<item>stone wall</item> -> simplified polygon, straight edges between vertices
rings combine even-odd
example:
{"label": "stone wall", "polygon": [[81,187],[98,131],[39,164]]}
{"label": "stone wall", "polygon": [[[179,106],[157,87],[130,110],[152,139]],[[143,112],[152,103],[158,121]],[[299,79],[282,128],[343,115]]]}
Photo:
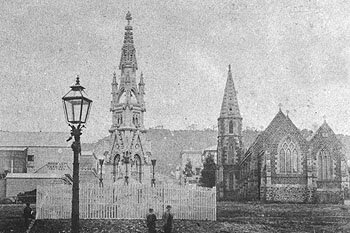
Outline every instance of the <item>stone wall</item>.
{"label": "stone wall", "polygon": [[340,190],[317,190],[315,193],[315,202],[320,203],[325,203],[340,204],[344,204],[344,192]]}
{"label": "stone wall", "polygon": [[312,189],[306,187],[301,186],[297,186],[287,185],[288,186],[284,186],[266,187],[266,193],[263,195],[266,199],[262,201],[271,202],[284,202],[301,203],[305,203],[312,202],[313,198],[313,193]]}

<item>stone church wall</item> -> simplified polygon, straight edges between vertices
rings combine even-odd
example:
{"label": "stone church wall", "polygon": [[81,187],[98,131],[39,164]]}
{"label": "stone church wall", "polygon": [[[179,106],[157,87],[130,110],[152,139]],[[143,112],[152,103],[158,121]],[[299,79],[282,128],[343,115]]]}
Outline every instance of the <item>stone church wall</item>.
{"label": "stone church wall", "polygon": [[266,187],[266,191],[265,198],[266,199],[262,201],[269,202],[285,202],[298,203],[302,203],[309,202],[310,198],[309,199],[309,195],[312,195],[312,191],[304,186],[294,185],[284,185],[282,186],[274,186]]}
{"label": "stone church wall", "polygon": [[318,203],[325,203],[340,204],[344,204],[344,192],[341,190],[316,190],[315,195],[315,202]]}

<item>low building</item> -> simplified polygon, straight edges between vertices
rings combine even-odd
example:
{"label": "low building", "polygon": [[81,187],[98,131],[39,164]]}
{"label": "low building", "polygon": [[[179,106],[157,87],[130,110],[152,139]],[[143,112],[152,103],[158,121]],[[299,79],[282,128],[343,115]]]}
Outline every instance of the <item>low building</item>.
{"label": "low building", "polygon": [[6,183],[6,192],[5,197],[16,197],[20,193],[31,191],[37,188],[38,185],[42,185],[65,184],[71,184],[71,177],[65,175],[50,173],[10,173],[5,177]]}
{"label": "low building", "polygon": [[[41,177],[40,185],[44,182],[49,181],[52,178],[42,178],[52,175],[58,175],[54,178],[65,176],[65,174],[72,175],[72,170],[70,167],[73,161],[73,153],[71,147],[71,142],[67,142],[66,139],[70,136],[69,132],[65,133],[59,132],[14,132],[0,131],[0,183],[1,189],[7,189],[4,191],[0,192],[0,198],[8,195],[15,196],[15,192],[18,191],[24,192],[33,190],[33,185],[38,183],[34,177]],[[30,181],[28,185],[21,185],[26,182],[23,180]],[[21,190],[15,190],[14,186],[18,186]],[[18,178],[20,176],[23,178]]]}
{"label": "low building", "polygon": [[192,174],[186,174],[188,175],[183,174],[183,182],[187,184],[197,184],[199,180],[203,166],[203,162],[202,157],[203,151],[199,150],[185,150],[180,153],[181,163],[181,170],[184,174],[186,167],[189,163],[192,167]]}
{"label": "low building", "polygon": [[202,157],[202,163],[204,163],[206,158],[208,157],[212,157],[214,160],[215,164],[217,164],[217,145],[215,145],[210,147],[209,147],[203,150]]}

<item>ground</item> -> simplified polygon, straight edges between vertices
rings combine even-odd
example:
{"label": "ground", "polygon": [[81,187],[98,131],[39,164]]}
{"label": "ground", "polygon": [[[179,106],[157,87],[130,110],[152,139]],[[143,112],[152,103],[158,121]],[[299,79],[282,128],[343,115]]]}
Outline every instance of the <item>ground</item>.
{"label": "ground", "polygon": [[[218,221],[214,222],[208,221],[195,221],[175,220],[175,233],[193,233],[191,232],[226,233],[230,232],[249,233],[258,232],[262,233],[277,232],[285,232],[289,233],[294,232],[330,232],[334,233],[339,232],[350,232],[350,206],[344,205],[288,204],[272,204],[250,203],[218,202]],[[128,232],[147,232],[144,220],[80,220],[81,228],[81,232],[87,233]],[[22,216],[23,205],[0,205],[0,233],[10,232],[15,233],[25,232]],[[31,233],[61,233],[70,231],[70,220],[37,220],[32,228]],[[162,222],[157,222],[157,228],[161,229]]]}

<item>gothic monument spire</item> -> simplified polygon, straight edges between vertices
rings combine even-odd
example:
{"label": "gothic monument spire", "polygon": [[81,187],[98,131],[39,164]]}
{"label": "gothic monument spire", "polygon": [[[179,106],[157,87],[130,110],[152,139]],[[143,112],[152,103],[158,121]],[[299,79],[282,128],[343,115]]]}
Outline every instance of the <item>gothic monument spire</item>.
{"label": "gothic monument spire", "polygon": [[130,22],[132,19],[131,13],[129,11],[126,16],[126,20],[128,21],[127,26],[125,26],[125,30],[124,39],[121,56],[119,68],[121,70],[124,68],[130,68],[137,69],[136,52],[134,45],[132,27],[130,24]]}
{"label": "gothic monument spire", "polygon": [[[113,175],[109,178],[115,182],[119,179],[125,179],[126,183],[131,178],[140,182],[151,179],[149,171],[150,167],[149,158],[151,155],[146,142],[146,131],[144,125],[144,114],[145,110],[144,95],[145,94],[144,87],[145,85],[143,76],[141,73],[140,81],[137,85],[137,70],[136,51],[134,44],[131,22],[132,19],[130,11],[126,15],[127,24],[125,27],[125,31],[119,67],[120,71],[120,80],[118,86],[116,73],[113,74],[112,85],[112,99],[111,103],[112,123],[110,130],[110,147],[106,166],[109,166],[110,173],[105,173]],[[121,171],[121,165],[124,165],[125,170]]]}

